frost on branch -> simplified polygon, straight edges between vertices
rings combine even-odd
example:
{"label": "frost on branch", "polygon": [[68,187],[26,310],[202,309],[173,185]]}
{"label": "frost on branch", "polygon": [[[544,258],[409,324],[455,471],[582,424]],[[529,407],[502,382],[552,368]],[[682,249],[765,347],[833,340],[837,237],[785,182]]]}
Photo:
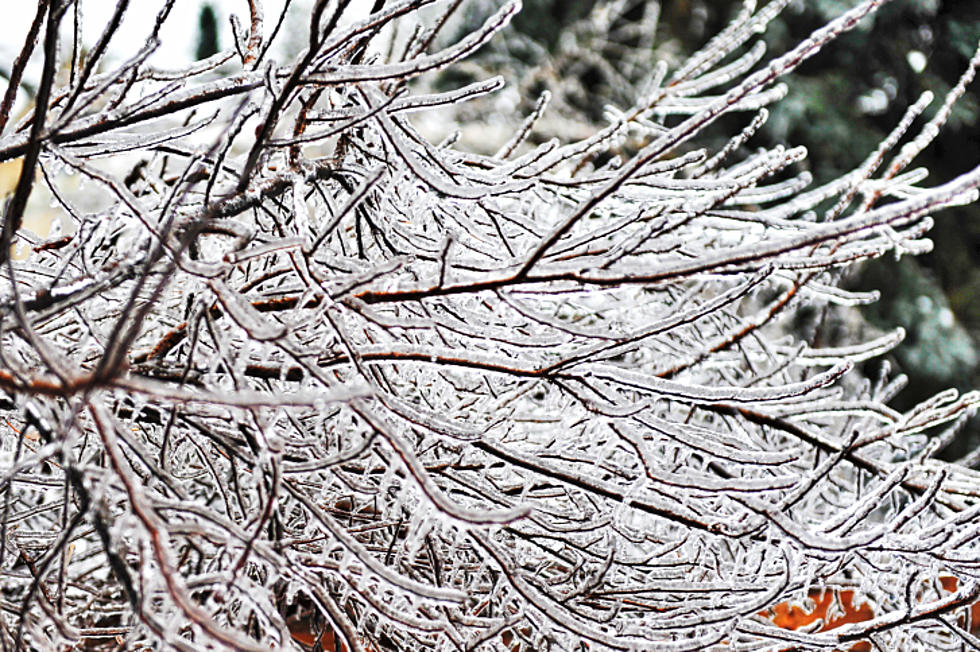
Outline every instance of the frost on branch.
{"label": "frost on branch", "polygon": [[[280,62],[258,0],[236,24],[236,46],[181,71],[159,69],[152,55],[174,3],[164,1],[144,47],[113,62],[97,47],[62,74],[56,63],[71,49],[72,2],[39,2],[37,56],[44,62],[32,117],[17,122],[3,103],[0,161],[21,159],[24,172],[4,211],[0,315],[3,649],[102,649],[115,640],[128,649],[299,649],[313,638],[351,650],[845,649],[864,640],[883,650],[976,645],[968,616],[979,595],[980,481],[973,470],[932,459],[980,399],[945,391],[905,415],[887,407],[902,378],[861,378],[854,365],[890,350],[903,333],[822,349],[789,334],[783,319],[799,307],[853,306],[875,298],[836,287],[842,268],[865,258],[923,252],[933,212],[976,200],[980,167],[933,188],[909,165],[950,112],[924,123],[925,96],[860,168],[819,188],[795,167],[807,153],[792,147],[745,150],[783,90],[778,80],[882,3],[865,1],[785,54],[766,58],[756,36],[787,2],[747,3],[730,27],[676,70],[657,65],[632,106],[610,107],[610,123],[582,141],[535,143],[527,137],[547,115],[547,97],[493,157],[430,141],[414,119],[423,113],[455,121],[460,104],[500,89],[499,78],[445,91],[422,86],[427,74],[458,64],[508,24],[519,3],[503,3],[476,31],[449,45],[434,37],[461,2],[392,1],[352,23],[345,2],[313,5],[303,53]],[[814,591],[870,606],[873,619],[833,629],[780,627],[771,610],[806,603]],[[54,200],[64,233],[42,241],[20,226],[41,191]],[[727,146],[705,149],[704,131],[724,114],[743,121]],[[7,255],[14,240],[32,248],[26,261]],[[975,58],[950,100],[962,93],[980,58]]]}

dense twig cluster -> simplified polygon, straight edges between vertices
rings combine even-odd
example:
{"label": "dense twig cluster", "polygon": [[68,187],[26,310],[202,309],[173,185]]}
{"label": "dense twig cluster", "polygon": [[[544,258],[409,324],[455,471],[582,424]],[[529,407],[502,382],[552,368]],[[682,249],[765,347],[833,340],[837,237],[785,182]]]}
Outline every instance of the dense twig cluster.
{"label": "dense twig cluster", "polygon": [[[349,650],[590,649],[835,649],[863,639],[883,650],[977,646],[962,619],[979,596],[980,481],[968,468],[931,459],[980,398],[946,392],[903,415],[886,406],[902,379],[861,379],[851,367],[892,347],[902,334],[826,349],[788,335],[779,320],[799,306],[855,305],[875,298],[836,287],[840,268],[871,256],[920,252],[934,211],[976,199],[980,168],[931,189],[909,164],[933,136],[980,61],[977,57],[940,112],[892,155],[932,98],[924,97],[859,169],[820,188],[793,170],[804,150],[744,148],[784,89],[774,82],[883,3],[868,0],[768,64],[754,38],[789,0],[746,5],[729,27],[675,71],[658,66],[632,106],[611,110],[609,125],[583,141],[528,143],[548,99],[492,157],[431,143],[409,118],[417,111],[442,112],[501,87],[500,79],[427,94],[413,80],[469,56],[509,22],[519,3],[507,1],[477,32],[443,48],[435,35],[462,2],[380,2],[358,23],[342,20],[350,1],[314,3],[304,50],[291,64],[272,61],[259,0],[250,0],[250,27],[237,26],[235,48],[177,72],[148,64],[174,0],[164,0],[144,48],[112,67],[102,59],[130,3],[121,0],[97,47],[59,73],[57,62],[70,45],[71,0],[43,0],[15,76],[39,39],[44,65],[33,114],[2,132],[0,161],[22,157],[24,173],[4,213],[0,353],[3,423],[0,641],[4,650],[151,646],[183,650],[298,648],[290,630],[301,620],[338,638]],[[805,600],[813,587],[871,602],[876,618],[829,631],[779,629],[764,613],[777,604]],[[41,242],[19,228],[35,184],[44,184],[58,203],[65,234]],[[744,129],[719,151],[698,150],[698,137],[719,115],[744,115]],[[15,237],[33,247],[27,261],[7,255]],[[84,199],[65,189],[78,176],[86,180]]]}

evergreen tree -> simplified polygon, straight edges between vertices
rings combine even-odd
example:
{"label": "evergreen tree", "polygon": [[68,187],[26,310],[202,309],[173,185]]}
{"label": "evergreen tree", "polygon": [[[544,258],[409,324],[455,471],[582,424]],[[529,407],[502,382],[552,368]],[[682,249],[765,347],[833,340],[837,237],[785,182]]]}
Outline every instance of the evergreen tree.
{"label": "evergreen tree", "polygon": [[199,16],[199,21],[198,44],[196,50],[196,57],[198,60],[205,59],[219,52],[220,48],[217,25],[217,18],[214,8],[206,2],[201,8]]}

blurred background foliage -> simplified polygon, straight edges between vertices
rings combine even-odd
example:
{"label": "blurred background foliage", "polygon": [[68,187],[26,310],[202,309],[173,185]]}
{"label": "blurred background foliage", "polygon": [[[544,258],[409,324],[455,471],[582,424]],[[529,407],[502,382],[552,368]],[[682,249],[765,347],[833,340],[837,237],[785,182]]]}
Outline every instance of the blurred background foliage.
{"label": "blurred background foliage", "polygon": [[[964,70],[980,39],[980,3],[975,0],[894,0],[804,64],[787,81],[790,93],[773,108],[765,129],[748,144],[753,147],[782,143],[806,146],[811,152],[806,164],[819,184],[855,168],[899,121],[906,108],[928,89],[937,95],[925,116],[931,116]],[[628,107],[659,59],[675,65],[725,27],[743,5],[740,0],[524,0],[524,8],[505,35],[481,50],[475,61],[486,70],[472,70],[474,79],[488,70],[519,81],[514,119],[530,112],[543,89],[554,95],[549,113],[568,129],[581,121],[602,122],[605,105]],[[867,323],[880,329],[905,328],[907,339],[891,356],[892,365],[910,377],[909,385],[894,402],[902,410],[943,389],[980,387],[980,204],[936,214],[933,253],[920,257],[870,261],[843,281],[850,287],[881,290],[881,301],[862,310]],[[941,135],[916,161],[930,171],[929,183],[940,184],[978,164],[980,129],[976,81],[959,102]],[[794,0],[763,34],[769,57],[783,53],[831,19],[853,7],[858,0]],[[975,417],[943,455],[955,460],[980,444],[980,418]],[[459,33],[480,21],[495,4],[490,0],[468,3]],[[733,115],[716,125],[719,141],[744,127],[746,115]],[[825,314],[821,332],[847,318]],[[554,122],[539,129],[539,141],[553,136]],[[463,82],[458,69],[445,85]]]}
{"label": "blurred background foliage", "polygon": [[216,54],[220,49],[219,39],[218,20],[214,7],[207,3],[202,6],[199,16],[199,31],[197,44],[195,50],[196,59],[201,60]]}

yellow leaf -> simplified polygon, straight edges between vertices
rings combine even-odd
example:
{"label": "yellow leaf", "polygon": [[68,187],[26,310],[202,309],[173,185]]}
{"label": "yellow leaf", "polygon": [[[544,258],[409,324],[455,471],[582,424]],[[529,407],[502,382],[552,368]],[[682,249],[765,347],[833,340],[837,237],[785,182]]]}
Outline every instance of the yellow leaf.
{"label": "yellow leaf", "polygon": [[20,176],[23,164],[23,158],[18,158],[6,162],[0,163],[0,197],[3,197],[13,192],[16,186]]}

